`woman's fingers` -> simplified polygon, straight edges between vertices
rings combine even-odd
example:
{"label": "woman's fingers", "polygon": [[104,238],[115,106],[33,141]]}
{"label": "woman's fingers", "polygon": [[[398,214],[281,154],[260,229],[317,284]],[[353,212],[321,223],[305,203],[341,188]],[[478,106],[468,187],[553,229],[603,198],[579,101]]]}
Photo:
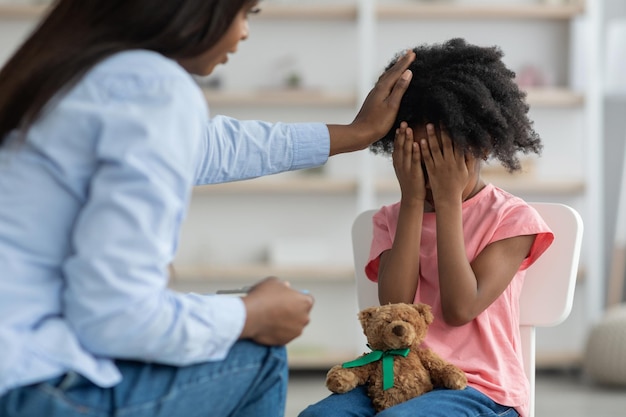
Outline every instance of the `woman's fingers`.
{"label": "woman's fingers", "polygon": [[395,62],[393,66],[383,73],[378,80],[377,85],[379,87],[384,91],[388,91],[389,93],[388,99],[390,103],[396,103],[399,107],[400,100],[409,84],[412,74],[412,73],[406,69],[415,58],[415,52],[412,50],[407,50],[405,54]]}

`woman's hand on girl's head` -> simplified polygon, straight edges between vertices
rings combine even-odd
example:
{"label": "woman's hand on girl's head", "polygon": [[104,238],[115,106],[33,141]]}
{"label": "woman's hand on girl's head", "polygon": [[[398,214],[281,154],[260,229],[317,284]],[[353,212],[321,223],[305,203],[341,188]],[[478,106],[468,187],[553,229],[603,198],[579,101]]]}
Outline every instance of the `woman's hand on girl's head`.
{"label": "woman's hand on girl's head", "polygon": [[407,69],[409,65],[415,58],[415,54],[411,49],[394,64],[391,68],[381,75],[377,82],[366,98],[360,110],[351,124],[347,125],[328,125],[330,136],[330,155],[364,149],[372,143],[386,135],[394,125],[402,97],[409,85],[412,75],[411,71]]}
{"label": "woman's hand on girl's head", "polygon": [[400,186],[402,197],[402,201],[410,203],[419,201],[423,202],[426,196],[426,187],[424,173],[422,167],[422,161],[420,148],[418,143],[414,141],[413,130],[408,126],[406,122],[402,122],[400,126],[397,130],[394,142],[394,149],[392,155],[394,170]]}
{"label": "woman's hand on girl's head", "polygon": [[388,70],[380,76],[377,82],[366,98],[360,110],[352,124],[356,126],[361,130],[370,133],[371,137],[368,144],[383,137],[392,127],[395,122],[402,97],[408,86],[412,77],[412,73],[407,69],[409,65],[415,58],[415,54],[411,49],[402,57]]}
{"label": "woman's hand on girl's head", "polygon": [[463,200],[463,193],[467,185],[470,178],[470,174],[464,152],[454,147],[452,140],[444,128],[441,127],[438,135],[433,124],[429,123],[426,127],[427,134],[427,138],[420,139],[421,154],[425,164],[430,185],[435,203],[448,199]]}

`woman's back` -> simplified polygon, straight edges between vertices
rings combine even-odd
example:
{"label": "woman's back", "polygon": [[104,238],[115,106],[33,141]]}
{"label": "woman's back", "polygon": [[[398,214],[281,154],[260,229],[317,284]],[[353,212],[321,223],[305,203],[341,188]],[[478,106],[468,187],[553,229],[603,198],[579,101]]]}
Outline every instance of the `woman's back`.
{"label": "woman's back", "polygon": [[[46,377],[58,370],[58,358],[87,375],[96,364],[94,358],[81,347],[73,327],[78,317],[97,316],[113,307],[67,296],[68,292],[87,293],[84,288],[75,290],[97,276],[117,273],[101,270],[99,265],[110,260],[124,266],[124,256],[136,255],[137,243],[119,231],[125,229],[131,235],[142,229],[150,229],[155,233],[167,226],[167,232],[160,233],[163,259],[173,257],[177,229],[174,225],[149,224],[150,211],[160,209],[172,213],[173,224],[184,217],[184,205],[179,201],[187,201],[194,174],[194,150],[202,137],[199,133],[206,121],[206,108],[192,78],[172,61],[151,51],[131,51],[114,55],[98,65],[65,94],[54,101],[23,138],[13,131],[0,150],[0,343],[10,354],[0,356],[0,393],[11,386]],[[133,218],[100,216],[97,222],[88,221],[105,207],[112,208],[124,217],[124,213],[135,213]],[[26,364],[26,350],[38,349],[41,363]],[[24,369],[21,375],[1,371],[3,367],[23,363]],[[150,189],[150,182],[163,181],[169,187]],[[167,189],[177,190],[174,196],[158,196]],[[188,130],[176,130],[181,121],[190,125]],[[136,190],[123,189],[133,182]],[[136,192],[138,197],[135,201],[128,199]],[[74,277],[72,283],[65,280],[70,274]],[[159,134],[168,129],[169,135]]]}

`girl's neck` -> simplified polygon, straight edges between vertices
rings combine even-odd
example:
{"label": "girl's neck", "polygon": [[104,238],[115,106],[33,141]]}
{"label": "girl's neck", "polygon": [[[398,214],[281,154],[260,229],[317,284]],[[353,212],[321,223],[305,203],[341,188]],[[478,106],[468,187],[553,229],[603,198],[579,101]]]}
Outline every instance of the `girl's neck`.
{"label": "girl's neck", "polygon": [[472,190],[463,200],[463,201],[467,201],[473,197],[483,189],[486,185],[486,184],[483,179],[479,176],[477,179],[476,183]]}

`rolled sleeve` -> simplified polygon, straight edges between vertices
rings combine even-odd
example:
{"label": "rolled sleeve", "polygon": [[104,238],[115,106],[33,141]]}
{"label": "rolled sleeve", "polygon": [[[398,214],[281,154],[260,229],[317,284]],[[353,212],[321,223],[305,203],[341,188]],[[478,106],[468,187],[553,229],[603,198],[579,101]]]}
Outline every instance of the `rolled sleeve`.
{"label": "rolled sleeve", "polygon": [[322,165],[328,160],[330,148],[330,137],[327,125],[320,123],[271,123],[259,121],[241,121],[224,116],[216,116],[210,120],[207,126],[205,138],[200,152],[195,182],[197,185],[219,183],[253,178],[287,171],[314,167]]}
{"label": "rolled sleeve", "polygon": [[327,162],[330,150],[330,138],[327,126],[319,123],[301,123],[291,125],[292,135],[294,142],[294,156],[291,169],[300,169],[313,167],[321,165]]}

